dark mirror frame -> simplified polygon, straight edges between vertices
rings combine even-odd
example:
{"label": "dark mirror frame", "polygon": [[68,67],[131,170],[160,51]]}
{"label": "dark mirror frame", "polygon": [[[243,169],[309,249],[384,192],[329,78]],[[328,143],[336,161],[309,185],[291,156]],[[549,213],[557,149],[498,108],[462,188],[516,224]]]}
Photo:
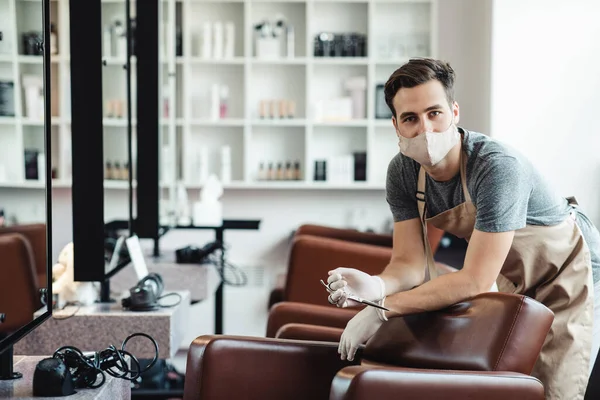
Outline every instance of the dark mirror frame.
{"label": "dark mirror frame", "polygon": [[[40,294],[43,303],[46,307],[46,311],[41,315],[12,333],[0,341],[0,354],[5,352],[12,353],[12,346],[42,323],[52,315],[52,200],[52,172],[51,141],[51,87],[50,32],[50,0],[42,0],[42,7],[43,41],[41,45],[43,46],[43,74],[44,96],[44,146],[46,166],[46,185],[45,189],[46,209],[46,261],[47,279],[46,290],[42,289]],[[12,354],[6,354],[12,359]]]}

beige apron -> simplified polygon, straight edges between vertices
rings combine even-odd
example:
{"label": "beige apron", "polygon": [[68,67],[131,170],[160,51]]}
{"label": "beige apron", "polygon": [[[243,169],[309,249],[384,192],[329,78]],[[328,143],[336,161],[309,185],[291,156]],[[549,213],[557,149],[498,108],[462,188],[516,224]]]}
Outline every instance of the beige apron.
{"label": "beige apron", "polygon": [[[512,245],[497,281],[498,291],[526,295],[544,304],[554,312],[555,318],[532,373],[545,385],[546,399],[559,400],[572,400],[583,399],[588,381],[593,322],[593,284],[589,250],[572,216],[556,226],[537,226],[529,225],[516,231]],[[439,276],[427,238],[427,221],[436,227],[468,241],[474,229],[476,217],[476,209],[471,200],[466,183],[466,158],[461,149],[460,174],[465,202],[432,218],[426,218],[425,188],[426,184],[426,171],[421,168],[419,172],[417,196],[423,231],[427,265],[427,276],[432,279]],[[575,199],[569,199],[571,204],[576,204]]]}

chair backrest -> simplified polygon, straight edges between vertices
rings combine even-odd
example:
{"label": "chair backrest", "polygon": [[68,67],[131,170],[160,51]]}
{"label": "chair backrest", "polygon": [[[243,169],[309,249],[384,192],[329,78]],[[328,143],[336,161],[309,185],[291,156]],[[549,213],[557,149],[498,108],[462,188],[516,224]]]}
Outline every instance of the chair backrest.
{"label": "chair backrest", "polygon": [[469,300],[439,311],[392,318],[382,326],[366,345],[364,356],[366,360],[398,366],[429,369],[474,370],[479,371],[508,371],[530,374],[536,361],[554,318],[554,313],[542,304],[526,296],[494,292],[479,295]]}
{"label": "chair backrest", "polygon": [[6,314],[6,321],[0,325],[0,332],[11,332],[32,321],[34,312],[41,306],[34,265],[32,251],[29,242],[23,235],[16,233],[0,235],[0,303],[3,309],[0,311]]}
{"label": "chair backrest", "polygon": [[20,233],[28,240],[31,246],[34,259],[34,266],[36,271],[38,282],[38,286],[42,287],[46,287],[47,271],[47,254],[46,231],[46,225],[39,223],[37,224],[29,224],[9,226],[0,228],[0,235],[15,233]]}
{"label": "chair backrest", "polygon": [[369,274],[379,274],[389,262],[391,255],[391,249],[389,248],[328,238],[304,235],[294,237],[291,249],[284,293],[284,301],[324,305],[331,306],[327,301],[327,293],[319,281],[327,278],[327,271],[342,266],[359,269]]}

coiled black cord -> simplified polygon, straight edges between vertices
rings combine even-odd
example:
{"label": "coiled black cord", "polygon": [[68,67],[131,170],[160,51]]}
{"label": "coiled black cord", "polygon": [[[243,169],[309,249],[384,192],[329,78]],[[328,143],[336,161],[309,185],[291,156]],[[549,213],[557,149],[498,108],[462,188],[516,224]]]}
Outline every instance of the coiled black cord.
{"label": "coiled black cord", "polygon": [[[247,285],[248,281],[247,275],[241,268],[230,263],[224,260],[224,264],[222,269],[221,267],[221,255],[212,254],[206,257],[206,262],[210,264],[215,266],[223,282],[227,285],[239,287]],[[233,280],[229,280],[226,276],[227,270],[233,276]]]}
{"label": "coiled black cord", "polygon": [[[159,349],[158,344],[150,335],[143,333],[135,333],[128,336],[123,342],[120,350],[111,345],[106,349],[88,356],[84,355],[82,351],[75,347],[71,346],[65,346],[61,347],[54,352],[53,357],[61,359],[69,369],[73,379],[74,386],[77,388],[88,388],[93,389],[102,386],[106,380],[105,372],[114,377],[131,381],[135,381],[155,364],[159,356]],[[142,370],[138,359],[133,355],[125,350],[128,341],[137,336],[147,337],[153,344],[155,349],[155,355],[151,363]],[[134,370],[129,367],[125,357],[129,357],[132,365],[135,365]],[[101,382],[97,383],[99,374]]]}

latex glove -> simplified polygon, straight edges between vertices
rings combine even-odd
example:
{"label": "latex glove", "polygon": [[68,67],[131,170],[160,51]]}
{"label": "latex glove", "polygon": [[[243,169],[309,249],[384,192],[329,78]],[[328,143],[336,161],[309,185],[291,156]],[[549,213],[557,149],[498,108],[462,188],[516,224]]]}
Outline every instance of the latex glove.
{"label": "latex glove", "polygon": [[368,306],[354,316],[348,323],[342,334],[338,348],[338,352],[341,356],[341,360],[353,361],[357,349],[359,345],[363,344],[373,336],[383,323],[378,314],[376,308]]}
{"label": "latex glove", "polygon": [[335,304],[339,307],[346,307],[359,305],[361,304],[347,298],[349,293],[370,301],[379,301],[385,297],[385,288],[383,280],[377,276],[373,276],[354,268],[350,268],[340,267],[328,272],[329,276],[327,280],[330,289],[334,291],[329,297],[329,303]]}

